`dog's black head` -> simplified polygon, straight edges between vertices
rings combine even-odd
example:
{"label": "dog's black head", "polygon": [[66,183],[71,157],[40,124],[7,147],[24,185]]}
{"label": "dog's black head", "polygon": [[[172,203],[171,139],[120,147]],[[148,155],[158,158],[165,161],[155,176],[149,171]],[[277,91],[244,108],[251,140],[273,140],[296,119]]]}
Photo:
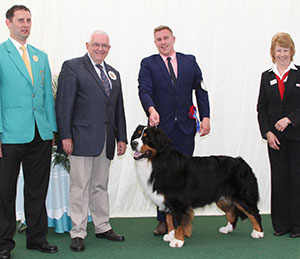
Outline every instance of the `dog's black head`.
{"label": "dog's black head", "polygon": [[161,129],[154,127],[149,127],[141,125],[139,125],[134,132],[131,138],[131,147],[134,152],[135,150],[134,159],[138,160],[142,158],[148,158],[150,159],[154,157],[158,154],[170,148],[171,148],[171,142],[169,138],[167,136]]}

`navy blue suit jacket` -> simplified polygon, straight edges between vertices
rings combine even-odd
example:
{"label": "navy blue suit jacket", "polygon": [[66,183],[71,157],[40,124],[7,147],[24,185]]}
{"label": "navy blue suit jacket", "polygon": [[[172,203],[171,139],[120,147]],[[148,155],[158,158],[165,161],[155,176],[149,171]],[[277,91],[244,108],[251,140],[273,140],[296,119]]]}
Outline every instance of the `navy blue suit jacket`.
{"label": "navy blue suit jacket", "polygon": [[112,84],[112,91],[109,97],[106,94],[100,79],[95,70],[87,54],[85,56],[65,61],[59,76],[56,103],[56,112],[58,128],[61,139],[72,138],[74,146],[72,155],[79,156],[98,156],[102,151],[106,136],[106,154],[108,159],[114,159],[115,141],[122,141],[127,143],[125,114],[124,110],[120,76],[118,72],[112,67],[105,63],[105,67]]}
{"label": "navy blue suit jacket", "polygon": [[209,117],[210,113],[208,97],[208,94],[206,90],[201,88],[202,74],[194,56],[180,53],[176,53],[177,63],[178,65],[176,86],[173,85],[167,68],[163,60],[159,54],[153,55],[142,60],[138,79],[139,85],[139,98],[146,113],[148,116],[148,108],[153,105],[161,117],[159,127],[163,129],[167,134],[173,129],[176,119],[179,126],[185,134],[193,134],[196,130],[195,120],[189,118],[189,110],[193,103],[192,96],[193,90],[195,90],[197,103],[201,120],[205,117]]}

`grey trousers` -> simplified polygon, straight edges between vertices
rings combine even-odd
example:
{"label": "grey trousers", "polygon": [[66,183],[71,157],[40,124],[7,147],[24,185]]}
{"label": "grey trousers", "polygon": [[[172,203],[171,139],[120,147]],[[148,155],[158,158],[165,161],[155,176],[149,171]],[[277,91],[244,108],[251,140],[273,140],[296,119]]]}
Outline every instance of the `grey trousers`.
{"label": "grey trousers", "polygon": [[72,228],[70,232],[70,237],[72,238],[79,237],[84,239],[87,234],[86,227],[87,229],[88,215],[89,210],[91,215],[95,229],[95,233],[102,233],[111,229],[109,221],[109,199],[107,189],[109,174],[110,160],[106,158],[105,145],[102,152],[98,157],[91,157],[71,156],[69,157],[70,163],[70,207],[69,209],[72,222]]}

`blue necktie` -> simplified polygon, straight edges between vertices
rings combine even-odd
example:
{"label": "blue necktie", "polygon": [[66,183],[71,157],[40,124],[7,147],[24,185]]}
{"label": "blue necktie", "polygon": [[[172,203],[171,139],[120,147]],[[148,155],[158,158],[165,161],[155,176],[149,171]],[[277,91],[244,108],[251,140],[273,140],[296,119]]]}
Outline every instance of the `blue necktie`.
{"label": "blue necktie", "polygon": [[109,96],[111,92],[111,89],[109,81],[103,70],[102,66],[99,64],[95,65],[99,68],[100,72],[101,80],[107,96]]}

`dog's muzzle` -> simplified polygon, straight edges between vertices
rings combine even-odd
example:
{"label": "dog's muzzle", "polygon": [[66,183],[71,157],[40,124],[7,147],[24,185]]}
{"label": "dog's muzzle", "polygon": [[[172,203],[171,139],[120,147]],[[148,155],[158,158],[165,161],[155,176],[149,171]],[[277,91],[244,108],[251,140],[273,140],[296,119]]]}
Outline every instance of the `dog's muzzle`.
{"label": "dog's muzzle", "polygon": [[131,147],[133,151],[136,151],[138,146],[138,141],[135,140],[131,142]]}
{"label": "dog's muzzle", "polygon": [[131,142],[131,147],[133,151],[135,151],[134,155],[134,159],[137,160],[144,159],[142,158],[147,158],[151,157],[152,153],[150,150],[144,151],[146,152],[141,152],[139,151],[140,147],[139,146],[139,141],[137,140],[135,140]]}

